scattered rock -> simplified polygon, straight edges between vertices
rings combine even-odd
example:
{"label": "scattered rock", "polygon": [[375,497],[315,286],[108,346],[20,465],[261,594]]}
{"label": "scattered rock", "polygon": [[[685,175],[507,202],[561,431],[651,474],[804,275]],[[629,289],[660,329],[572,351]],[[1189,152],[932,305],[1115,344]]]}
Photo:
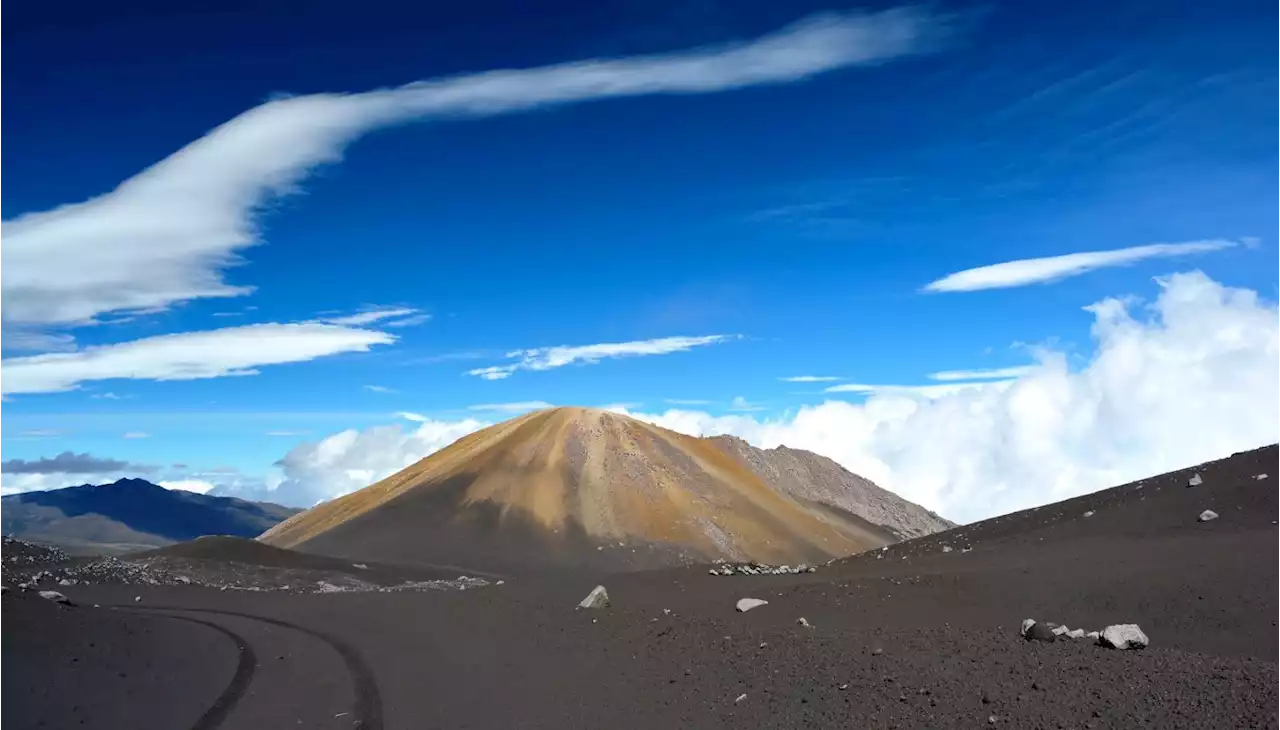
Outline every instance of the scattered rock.
{"label": "scattered rock", "polygon": [[599,609],[610,607],[610,600],[607,591],[604,586],[598,585],[578,604],[578,608]]}
{"label": "scattered rock", "polygon": [[1264,480],[1268,478],[1268,474],[1264,473],[1262,473],[1257,475],[1253,478],[1256,480]]}
{"label": "scattered rock", "polygon": [[1065,626],[1059,625],[1052,628],[1052,633],[1056,636],[1062,636],[1068,634],[1071,630]]}
{"label": "scattered rock", "polygon": [[1068,631],[1066,635],[1070,638],[1076,639],[1079,638],[1083,638],[1087,633],[1082,629],[1073,629],[1075,630]]}
{"label": "scattered rock", "polygon": [[1091,510],[1084,512],[1082,516],[1086,518],[1091,517],[1095,514],[1096,514],[1094,510]]}
{"label": "scattered rock", "polygon": [[1142,649],[1149,645],[1149,639],[1137,624],[1122,624],[1108,626],[1101,631],[1098,641],[1100,645],[1122,650],[1131,649]]}
{"label": "scattered rock", "polygon": [[141,601],[141,597],[139,596],[135,596],[135,602],[139,602]]}
{"label": "scattered rock", "polygon": [[942,545],[942,552],[945,553],[949,553],[953,551],[952,547],[948,545],[944,545],[943,547]]}
{"label": "scattered rock", "polygon": [[801,617],[795,622],[799,625],[805,628],[812,628],[812,626],[805,617]]}
{"label": "scattered rock", "polygon": [[74,605],[65,595],[57,591],[47,590],[38,592],[40,598],[64,605]]}
{"label": "scattered rock", "polygon": [[363,563],[353,563],[351,567],[362,570],[368,570],[368,565]]}
{"label": "scattered rock", "polygon": [[1096,631],[1091,631],[1084,635],[1088,638],[1096,641],[1100,636],[1100,632]]}
{"label": "scattered rock", "polygon": [[875,648],[872,652],[873,657],[874,656],[878,656],[883,654],[883,649],[881,648]]}
{"label": "scattered rock", "polygon": [[755,562],[745,563],[728,563],[721,561],[717,561],[716,566],[707,570],[710,575],[726,576],[733,575],[778,575],[808,573],[816,572],[816,568],[805,564],[795,566],[785,565],[774,566]]}
{"label": "scattered rock", "polygon": [[747,693],[742,693],[744,694],[740,694],[735,700],[735,703],[739,703],[747,698]]}
{"label": "scattered rock", "polygon": [[736,602],[736,610],[739,612],[746,612],[758,607],[765,605],[769,602],[767,601],[755,598],[742,598]]}
{"label": "scattered rock", "polygon": [[1045,623],[1032,622],[1030,626],[1026,626],[1022,633],[1025,639],[1039,641],[1052,642],[1057,639],[1057,635],[1052,627]]}
{"label": "scattered rock", "polygon": [[1198,517],[1198,522],[1208,522],[1216,519],[1220,516],[1217,513],[1211,510],[1204,510]]}
{"label": "scattered rock", "polygon": [[191,584],[192,580],[188,576],[180,575],[175,578],[178,583],[185,584]]}
{"label": "scattered rock", "polygon": [[70,586],[74,584],[72,580],[65,578],[58,580],[58,585],[63,586]]}
{"label": "scattered rock", "polygon": [[1194,487],[1199,486],[1204,483],[1201,475],[1197,472],[1192,475],[1188,480],[1187,485],[1189,487]]}

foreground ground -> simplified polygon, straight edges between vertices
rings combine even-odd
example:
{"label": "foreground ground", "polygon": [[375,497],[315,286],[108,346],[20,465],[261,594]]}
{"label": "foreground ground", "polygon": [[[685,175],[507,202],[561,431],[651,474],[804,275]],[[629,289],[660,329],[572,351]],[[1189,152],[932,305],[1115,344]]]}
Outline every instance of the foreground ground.
{"label": "foreground ground", "polygon": [[[933,728],[1253,728],[1277,726],[1277,450],[1272,448],[891,547],[796,576],[710,576],[705,567],[610,577],[515,578],[471,590],[308,594],[227,590],[191,585],[75,585],[58,588],[79,605],[67,608],[11,588],[4,597],[3,718],[11,727],[174,728],[802,727]],[[1114,623],[1139,623],[1153,643],[1144,651],[1114,651],[1081,639],[1035,644],[1018,636],[1018,623],[1026,617],[1092,630]],[[573,608],[598,581],[606,584],[614,605],[599,611]],[[770,602],[746,614],[734,611],[735,600],[750,595]],[[1196,520],[1208,508],[1220,516],[1209,523]],[[1186,486],[1195,471],[1204,484]]]}

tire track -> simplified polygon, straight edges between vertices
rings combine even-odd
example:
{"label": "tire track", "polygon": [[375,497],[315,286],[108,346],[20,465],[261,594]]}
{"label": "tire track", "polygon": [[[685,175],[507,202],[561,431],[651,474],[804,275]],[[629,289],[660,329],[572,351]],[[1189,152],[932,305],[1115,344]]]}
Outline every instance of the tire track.
{"label": "tire track", "polygon": [[[231,616],[256,621],[294,630],[312,637],[326,644],[339,655],[347,669],[352,681],[355,697],[353,712],[353,729],[358,730],[384,730],[382,701],[375,677],[359,653],[347,642],[330,634],[278,619],[252,614],[221,609],[168,606],[117,606],[125,610],[146,611],[203,624],[215,628],[236,639],[253,658],[252,651],[247,642],[232,632],[212,623],[164,612],[191,612]],[[191,730],[212,730],[222,721],[249,684],[246,680],[213,725],[196,724]],[[230,685],[214,706],[229,694],[232,689]],[[253,675],[252,668],[249,672],[249,680]],[[215,709],[211,708],[207,715]]]}
{"label": "tire track", "polygon": [[231,680],[212,704],[191,727],[191,730],[213,730],[221,725],[252,683],[257,663],[256,654],[248,641],[238,634],[216,623],[186,616],[157,613],[165,617],[205,626],[214,630],[231,639],[239,651],[237,665]]}

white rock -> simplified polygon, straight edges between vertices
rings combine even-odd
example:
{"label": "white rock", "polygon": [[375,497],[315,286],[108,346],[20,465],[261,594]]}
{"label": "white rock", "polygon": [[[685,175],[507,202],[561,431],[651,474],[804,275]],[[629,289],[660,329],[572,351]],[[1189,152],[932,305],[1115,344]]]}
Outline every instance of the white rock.
{"label": "white rock", "polygon": [[39,597],[43,598],[43,599],[66,605],[71,605],[71,601],[63,594],[57,591],[48,590],[38,592]]}
{"label": "white rock", "polygon": [[610,604],[610,600],[607,591],[604,586],[598,585],[578,604],[578,608],[587,608],[592,609],[607,608]]}
{"label": "white rock", "polygon": [[800,616],[796,623],[805,628],[812,628],[812,625],[808,622],[806,618]]}
{"label": "white rock", "polygon": [[1098,640],[1099,644],[1108,647],[1118,649],[1141,649],[1149,645],[1149,639],[1137,624],[1109,625],[1101,631]]}
{"label": "white rock", "polygon": [[1100,632],[1096,631],[1091,631],[1086,634],[1086,637],[1093,640],[1097,640],[1100,636]]}
{"label": "white rock", "polygon": [[1077,638],[1083,638],[1087,633],[1082,629],[1075,629],[1067,632],[1067,636],[1074,639]]}
{"label": "white rock", "polygon": [[1095,511],[1090,510],[1083,513],[1083,517],[1087,517],[1085,518],[1092,517],[1095,513]]}
{"label": "white rock", "polygon": [[754,598],[743,598],[736,602],[736,610],[740,612],[746,612],[758,607],[765,605],[767,605],[768,601]]}
{"label": "white rock", "polygon": [[1036,620],[1029,618],[1023,620],[1020,630],[1020,635],[1025,636],[1032,626],[1036,624]]}
{"label": "white rock", "polygon": [[58,581],[58,585],[63,586],[70,586],[74,584],[70,579],[63,578]]}
{"label": "white rock", "polygon": [[192,582],[190,578],[186,576],[180,576],[182,575],[176,577],[176,581],[183,584],[189,584]]}
{"label": "white rock", "polygon": [[953,548],[949,545],[945,545],[941,548],[943,553],[948,553],[952,552]]}
{"label": "white rock", "polygon": [[1255,476],[1255,480],[1264,480],[1268,478],[1268,474],[1264,473],[1262,473]]}
{"label": "white rock", "polygon": [[502,580],[497,580],[495,583],[495,585],[504,585],[506,581]]}
{"label": "white rock", "polygon": [[1214,520],[1220,516],[1217,513],[1211,510],[1204,510],[1198,517],[1198,521],[1202,522],[1206,522]]}
{"label": "white rock", "polygon": [[735,700],[735,703],[739,703],[747,698],[747,693],[742,693],[744,694],[740,694]]}
{"label": "white rock", "polygon": [[1055,636],[1061,636],[1070,632],[1070,630],[1068,627],[1060,625],[1053,627],[1052,631]]}
{"label": "white rock", "polygon": [[141,601],[141,597],[139,596],[135,596],[135,602],[139,602]]}
{"label": "white rock", "polygon": [[367,570],[368,568],[367,564],[359,563],[353,563],[352,566],[357,569]]}
{"label": "white rock", "polygon": [[1195,473],[1188,479],[1187,486],[1190,487],[1200,486],[1204,482],[1199,472]]}

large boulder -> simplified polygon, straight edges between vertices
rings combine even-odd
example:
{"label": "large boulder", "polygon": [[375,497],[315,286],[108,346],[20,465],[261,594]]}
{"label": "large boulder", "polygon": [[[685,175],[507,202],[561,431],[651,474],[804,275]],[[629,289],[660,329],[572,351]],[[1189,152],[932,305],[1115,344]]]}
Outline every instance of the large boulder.
{"label": "large boulder", "polygon": [[607,591],[604,586],[598,585],[578,604],[578,608],[599,609],[610,607],[610,600]]}
{"label": "large boulder", "polygon": [[1145,648],[1149,643],[1149,639],[1137,624],[1122,624],[1108,626],[1100,632],[1098,641],[1100,645],[1121,650]]}
{"label": "large boulder", "polygon": [[73,605],[71,601],[63,594],[57,591],[49,590],[45,590],[38,593],[40,598],[64,605]]}

